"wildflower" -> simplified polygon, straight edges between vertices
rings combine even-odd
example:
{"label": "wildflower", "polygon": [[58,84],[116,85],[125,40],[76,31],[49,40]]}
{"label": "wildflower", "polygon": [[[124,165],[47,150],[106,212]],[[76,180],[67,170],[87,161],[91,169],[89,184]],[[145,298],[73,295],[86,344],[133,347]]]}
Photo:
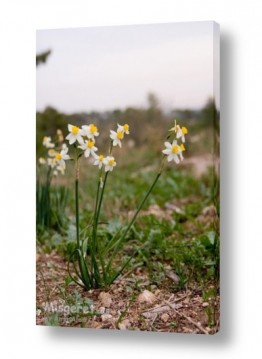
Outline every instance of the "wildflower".
{"label": "wildflower", "polygon": [[184,158],[182,152],[186,150],[184,144],[183,143],[179,146],[180,148],[180,149],[179,153],[180,159],[181,162]]}
{"label": "wildflower", "polygon": [[99,155],[99,156],[95,154],[94,159],[95,157],[94,165],[96,165],[100,168],[98,169],[101,169],[103,164],[104,158],[104,156],[103,155]]}
{"label": "wildflower", "polygon": [[59,171],[63,176],[65,173],[66,166],[62,164],[60,164],[56,167],[57,171]]}
{"label": "wildflower", "polygon": [[84,144],[80,146],[77,147],[83,150],[84,150],[84,155],[85,157],[89,157],[90,155],[91,154],[94,158],[95,154],[96,150],[97,152],[97,147],[93,146],[95,145],[95,141],[91,140],[86,140]]}
{"label": "wildflower", "polygon": [[125,134],[129,134],[129,126],[128,124],[124,124],[123,126],[118,124],[118,131],[123,132]]}
{"label": "wildflower", "polygon": [[52,169],[56,166],[57,162],[56,158],[55,157],[53,158],[48,158],[47,162],[48,164]]}
{"label": "wildflower", "polygon": [[90,139],[94,140],[96,136],[98,136],[99,135],[97,127],[93,124],[89,124],[91,125],[86,125],[82,126],[82,130],[85,137],[86,135],[88,139]]}
{"label": "wildflower", "polygon": [[67,150],[68,152],[68,148],[66,144],[64,142],[62,145],[62,150]]}
{"label": "wildflower", "polygon": [[58,151],[56,151],[53,149],[49,149],[48,151],[48,155],[51,157],[55,157],[55,156],[57,152]]}
{"label": "wildflower", "polygon": [[176,140],[175,139],[172,143],[172,144],[168,142],[164,142],[166,147],[162,152],[168,156],[167,159],[169,162],[173,160],[178,164],[180,161],[181,159],[181,162],[183,158],[182,151],[186,150],[183,144],[180,146],[178,145]]}
{"label": "wildflower", "polygon": [[124,137],[124,132],[122,131],[117,130],[117,132],[116,132],[112,130],[110,130],[110,137],[113,141],[113,146],[115,146],[119,145],[120,148],[122,146],[121,141]]}
{"label": "wildflower", "polygon": [[44,136],[43,141],[44,142],[42,142],[45,147],[48,148],[54,148],[55,146],[56,145],[51,142],[51,137]]}
{"label": "wildflower", "polygon": [[60,153],[58,152],[56,153],[55,158],[55,159],[60,166],[64,166],[65,168],[65,160],[69,160],[70,158],[70,156],[68,154],[68,149],[67,147],[63,149],[62,149]]}
{"label": "wildflower", "polygon": [[46,164],[46,160],[42,157],[40,157],[38,161],[39,161],[40,164]]}
{"label": "wildflower", "polygon": [[185,127],[180,128],[180,127],[178,124],[176,127],[176,137],[178,140],[180,137],[183,143],[185,142],[185,136],[188,132],[187,128]]}
{"label": "wildflower", "polygon": [[107,156],[103,161],[103,162],[105,166],[105,170],[106,172],[111,171],[112,171],[115,166],[116,166],[116,162],[113,156]]}
{"label": "wildflower", "polygon": [[81,144],[85,143],[84,142],[83,137],[82,139],[83,133],[83,132],[78,126],[74,126],[70,124],[68,124],[68,129],[70,133],[67,135],[66,139],[70,141],[69,142],[70,145],[76,142],[77,141]]}

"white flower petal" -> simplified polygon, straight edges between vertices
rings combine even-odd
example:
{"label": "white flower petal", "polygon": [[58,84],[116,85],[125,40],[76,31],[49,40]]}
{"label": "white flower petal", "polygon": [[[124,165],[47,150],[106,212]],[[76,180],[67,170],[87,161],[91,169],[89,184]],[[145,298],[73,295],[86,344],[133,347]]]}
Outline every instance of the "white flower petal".
{"label": "white flower petal", "polygon": [[165,148],[171,148],[172,147],[171,143],[167,142],[166,142],[163,144],[167,147]]}
{"label": "white flower petal", "polygon": [[167,155],[169,155],[171,151],[170,149],[165,149],[161,152]]}
{"label": "white flower petal", "polygon": [[174,161],[178,164],[180,162],[178,156],[176,154],[174,157]]}

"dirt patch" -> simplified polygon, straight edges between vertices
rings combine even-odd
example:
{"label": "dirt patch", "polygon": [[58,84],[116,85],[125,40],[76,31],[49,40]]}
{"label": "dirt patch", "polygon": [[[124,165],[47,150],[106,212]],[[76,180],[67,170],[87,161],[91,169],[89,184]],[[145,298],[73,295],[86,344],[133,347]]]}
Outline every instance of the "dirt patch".
{"label": "dirt patch", "polygon": [[204,154],[206,155],[194,156],[189,158],[185,158],[183,162],[180,164],[184,167],[191,167],[196,176],[199,178],[204,174],[205,174],[209,167],[214,166],[215,166],[215,170],[218,175],[219,171],[219,159],[218,157],[211,154]]}
{"label": "dirt patch", "polygon": [[[73,283],[65,287],[65,279],[67,275],[67,264],[65,260],[54,252],[50,254],[37,254],[37,301],[36,324],[41,325],[53,325],[101,329],[134,330],[168,332],[206,334],[215,334],[219,329],[219,296],[213,297],[204,302],[200,290],[197,286],[192,285],[185,290],[174,293],[172,277],[167,278],[159,288],[150,290],[146,268],[137,268],[132,272],[124,275],[107,290],[95,290],[85,291]],[[135,286],[138,278],[140,282],[139,289]],[[50,319],[55,318],[55,322],[51,324]],[[88,309],[83,311],[82,305]],[[74,305],[74,312],[70,311]]]}

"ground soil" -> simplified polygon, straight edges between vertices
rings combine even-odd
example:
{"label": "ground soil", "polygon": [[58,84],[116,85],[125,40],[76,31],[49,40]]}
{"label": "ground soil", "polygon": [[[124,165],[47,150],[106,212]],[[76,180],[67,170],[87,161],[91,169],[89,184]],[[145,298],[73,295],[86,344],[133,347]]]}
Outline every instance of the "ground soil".
{"label": "ground soil", "polygon": [[[66,289],[67,295],[73,295],[77,289],[81,297],[88,299],[92,302],[92,314],[78,315],[73,316],[65,313],[59,316],[59,322],[54,325],[74,327],[85,327],[99,329],[133,330],[167,332],[205,334],[215,334],[219,329],[219,297],[207,299],[205,303],[197,286],[193,284],[180,291],[173,291],[172,278],[166,278],[159,288],[149,291],[149,283],[146,268],[137,268],[132,272],[126,273],[106,290],[98,289],[87,291],[71,283]],[[64,292],[60,289],[65,288],[65,279],[67,275],[67,263],[59,254],[53,252],[49,254],[37,253],[37,307],[36,324],[41,325],[48,325],[47,318],[51,313],[45,310],[47,304],[53,308],[66,303]],[[141,279],[139,289],[135,288],[137,278]]]}

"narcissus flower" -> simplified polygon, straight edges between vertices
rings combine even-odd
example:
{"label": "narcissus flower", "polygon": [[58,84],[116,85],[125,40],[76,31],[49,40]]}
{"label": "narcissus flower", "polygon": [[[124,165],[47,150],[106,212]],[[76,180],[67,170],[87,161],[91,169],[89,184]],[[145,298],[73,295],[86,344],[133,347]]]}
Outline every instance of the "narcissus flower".
{"label": "narcissus flower", "polygon": [[103,155],[96,155],[95,153],[94,159],[95,157],[94,165],[96,165],[100,168],[98,169],[101,169],[103,165],[104,157]]}
{"label": "narcissus flower", "polygon": [[188,132],[187,128],[185,127],[180,128],[180,127],[178,124],[176,127],[176,137],[178,140],[180,137],[183,143],[185,142],[185,136]]}
{"label": "narcissus flower", "polygon": [[169,162],[173,160],[178,164],[183,158],[182,151],[186,150],[185,149],[184,145],[178,145],[176,140],[175,139],[172,143],[172,144],[168,142],[165,142],[165,147],[166,147],[162,152],[166,155],[168,156],[167,159]]}
{"label": "narcissus flower", "polygon": [[66,166],[61,164],[56,167],[57,171],[59,171],[63,176],[65,173]]}
{"label": "narcissus flower", "polygon": [[67,135],[66,139],[70,141],[69,142],[70,145],[76,142],[77,141],[81,144],[85,143],[82,137],[83,135],[83,131],[77,126],[73,126],[75,125],[68,124],[68,129],[70,133]]}
{"label": "narcissus flower", "polygon": [[55,157],[55,156],[57,152],[57,151],[53,149],[49,149],[48,151],[48,155],[51,157]]}
{"label": "narcissus flower", "polygon": [[51,137],[44,136],[46,137],[43,138],[43,142],[42,142],[45,147],[48,148],[54,148],[55,146],[56,145],[51,142]]}
{"label": "narcissus flower", "polygon": [[182,152],[186,150],[184,144],[183,143],[179,146],[180,148],[180,153],[179,151],[180,161],[182,161],[184,159],[183,154]]}
{"label": "narcissus flower", "polygon": [[69,160],[70,158],[70,156],[66,153],[68,153],[68,149],[67,147],[63,149],[62,148],[61,152],[57,152],[55,156],[55,159],[59,166],[65,167],[65,160]]}
{"label": "narcissus flower", "polygon": [[116,132],[112,130],[110,130],[110,137],[113,141],[113,146],[115,146],[119,145],[119,147],[122,147],[121,141],[124,137],[124,132],[122,131],[117,130],[117,132]]}
{"label": "narcissus flower", "polygon": [[45,158],[41,157],[40,156],[39,160],[38,160],[40,164],[46,164],[46,162]]}
{"label": "narcissus flower", "polygon": [[95,156],[95,152],[97,151],[97,147],[95,147],[95,141],[91,140],[86,140],[84,144],[80,146],[77,147],[81,149],[84,151],[84,155],[85,157],[89,157],[90,155]]}
{"label": "narcissus flower", "polygon": [[93,124],[89,124],[91,125],[86,125],[82,126],[83,135],[87,137],[89,139],[90,139],[94,140],[96,136],[98,136],[99,135],[97,127]]}
{"label": "narcissus flower", "polygon": [[125,134],[129,134],[129,126],[128,124],[120,125],[118,123],[118,131],[123,132]]}
{"label": "narcissus flower", "polygon": [[106,172],[111,171],[112,171],[115,166],[116,166],[116,162],[113,156],[107,156],[103,161],[103,162],[105,166],[105,170]]}
{"label": "narcissus flower", "polygon": [[55,168],[56,164],[57,166],[57,161],[55,157],[51,158],[48,158],[47,162],[48,164],[52,169]]}

